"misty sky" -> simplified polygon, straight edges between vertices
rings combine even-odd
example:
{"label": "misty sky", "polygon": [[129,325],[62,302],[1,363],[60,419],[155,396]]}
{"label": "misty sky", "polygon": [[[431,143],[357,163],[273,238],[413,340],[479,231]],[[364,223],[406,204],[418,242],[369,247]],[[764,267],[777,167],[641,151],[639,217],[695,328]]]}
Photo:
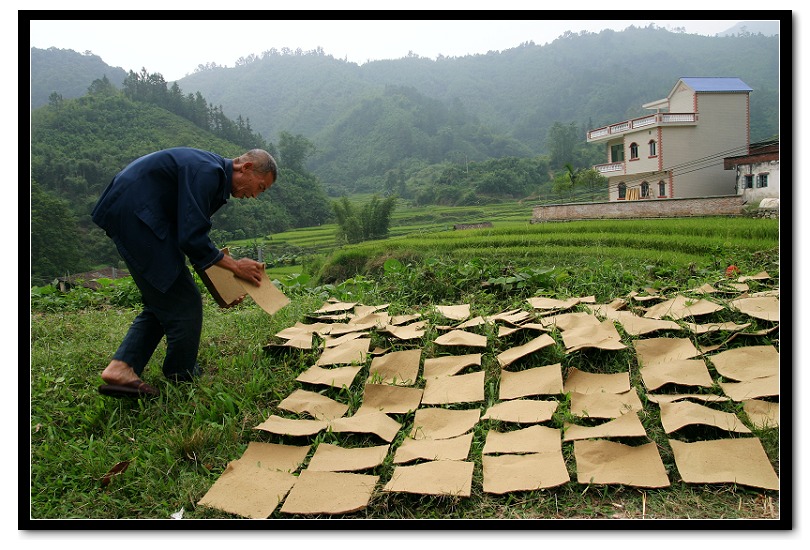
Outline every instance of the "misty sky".
{"label": "misty sky", "polygon": [[89,50],[109,65],[139,72],[142,68],[162,74],[167,81],[177,80],[195,71],[198,65],[213,62],[218,65],[232,67],[237,59],[272,49],[310,50],[321,47],[327,55],[361,64],[369,60],[398,59],[413,54],[433,59],[438,55],[457,56],[509,49],[528,41],[541,45],[551,42],[567,31],[599,32],[604,29],[622,30],[631,25],[646,26],[650,24],[669,29],[684,28],[687,33],[714,35],[731,27],[740,20],[407,20],[334,20],[226,21],[148,20],[131,19],[110,21],[86,20],[31,20],[31,47],[69,49],[82,53]]}

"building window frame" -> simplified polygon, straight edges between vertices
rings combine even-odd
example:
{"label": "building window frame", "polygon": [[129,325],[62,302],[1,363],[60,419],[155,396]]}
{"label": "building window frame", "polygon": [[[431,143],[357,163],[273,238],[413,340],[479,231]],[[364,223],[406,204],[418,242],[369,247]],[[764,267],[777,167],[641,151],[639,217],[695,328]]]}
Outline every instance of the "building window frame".
{"label": "building window frame", "polygon": [[611,145],[610,151],[611,153],[611,162],[624,162],[624,149],[622,144]]}
{"label": "building window frame", "polygon": [[756,181],[756,188],[764,188],[768,187],[768,179],[769,173],[766,172],[757,174]]}
{"label": "building window frame", "polygon": [[744,181],[743,185],[745,189],[752,189],[754,184],[754,178],[753,174],[745,174],[744,177]]}
{"label": "building window frame", "polygon": [[626,197],[627,189],[625,182],[620,182],[618,185],[618,199],[623,201]]}
{"label": "building window frame", "polygon": [[649,142],[649,157],[652,158],[656,157],[657,155],[656,142],[652,138]]}
{"label": "building window frame", "polygon": [[659,197],[664,198],[666,197],[666,184],[663,180],[659,180],[658,185]]}
{"label": "building window frame", "polygon": [[632,142],[629,147],[630,153],[630,160],[638,160],[639,158],[638,145],[636,142]]}

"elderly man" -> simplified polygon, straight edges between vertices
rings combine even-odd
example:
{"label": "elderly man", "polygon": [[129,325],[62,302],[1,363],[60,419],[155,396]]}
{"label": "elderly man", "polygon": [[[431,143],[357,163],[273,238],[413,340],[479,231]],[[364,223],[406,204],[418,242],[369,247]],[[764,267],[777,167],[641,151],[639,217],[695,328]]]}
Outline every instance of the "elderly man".
{"label": "elderly man", "polygon": [[219,250],[210,240],[211,216],[226,203],[229,197],[252,198],[269,188],[277,179],[277,165],[272,156],[264,150],[254,149],[234,159],[198,149],[180,147],[158,151],[136,159],[115,176],[102,194],[92,213],[92,218],[114,242],[142,295],[144,307],[132,324],[110,363],[100,375],[105,384],[98,388],[103,395],[142,397],[159,395],[158,389],[140,380],[141,373],[165,334],[167,345],[162,374],[172,381],[188,381],[200,373],[197,361],[202,323],[202,306],[201,295],[185,262],[186,257],[198,270],[217,265],[233,272],[236,276],[259,286],[263,265],[247,257],[237,260]]}

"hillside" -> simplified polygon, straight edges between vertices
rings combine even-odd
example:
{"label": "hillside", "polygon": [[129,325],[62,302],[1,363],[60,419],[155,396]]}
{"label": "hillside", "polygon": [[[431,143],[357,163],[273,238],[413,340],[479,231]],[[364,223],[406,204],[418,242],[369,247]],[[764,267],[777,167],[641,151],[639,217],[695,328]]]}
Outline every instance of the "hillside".
{"label": "hillside", "polygon": [[[358,64],[336,59],[322,51],[267,51],[246,56],[246,61],[232,68],[212,66],[177,81],[185,93],[198,91],[230,117],[247,116],[255,130],[273,142],[283,132],[303,135],[316,146],[307,166],[333,194],[354,190],[382,190],[387,172],[405,170],[406,178],[429,162],[459,163],[508,155],[529,156],[547,153],[547,134],[556,122],[579,127],[583,143],[585,130],[643,114],[641,104],[665,97],[680,76],[737,76],[751,86],[751,141],[756,141],[778,134],[779,36],[748,33],[713,38],[649,27],[595,33],[566,33],[547,45],[527,43],[499,52],[433,60],[416,56]],[[32,83],[42,81],[36,67],[32,67]]]}
{"label": "hillside", "polygon": [[[245,148],[215,136],[186,119],[150,104],[130,100],[110,87],[71,101],[65,100],[34,110],[31,117],[32,227],[32,276],[41,282],[69,272],[87,271],[96,265],[116,265],[119,258],[111,242],[90,220],[90,212],[101,193],[114,175],[133,159],[156,150],[178,146],[198,147],[232,158],[244,153]],[[278,184],[254,200],[230,200],[215,216],[211,240],[223,247],[230,238],[245,238],[323,223],[331,213],[328,200],[318,180],[311,174],[288,163],[280,172]],[[279,150],[291,157],[297,144],[285,143]]]}

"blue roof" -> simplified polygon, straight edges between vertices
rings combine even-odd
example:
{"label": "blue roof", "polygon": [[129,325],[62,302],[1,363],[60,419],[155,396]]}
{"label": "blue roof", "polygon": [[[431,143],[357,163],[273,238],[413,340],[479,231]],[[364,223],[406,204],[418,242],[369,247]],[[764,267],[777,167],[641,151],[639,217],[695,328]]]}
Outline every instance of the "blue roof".
{"label": "blue roof", "polygon": [[680,80],[697,92],[750,92],[754,90],[738,78],[732,77],[683,77]]}

